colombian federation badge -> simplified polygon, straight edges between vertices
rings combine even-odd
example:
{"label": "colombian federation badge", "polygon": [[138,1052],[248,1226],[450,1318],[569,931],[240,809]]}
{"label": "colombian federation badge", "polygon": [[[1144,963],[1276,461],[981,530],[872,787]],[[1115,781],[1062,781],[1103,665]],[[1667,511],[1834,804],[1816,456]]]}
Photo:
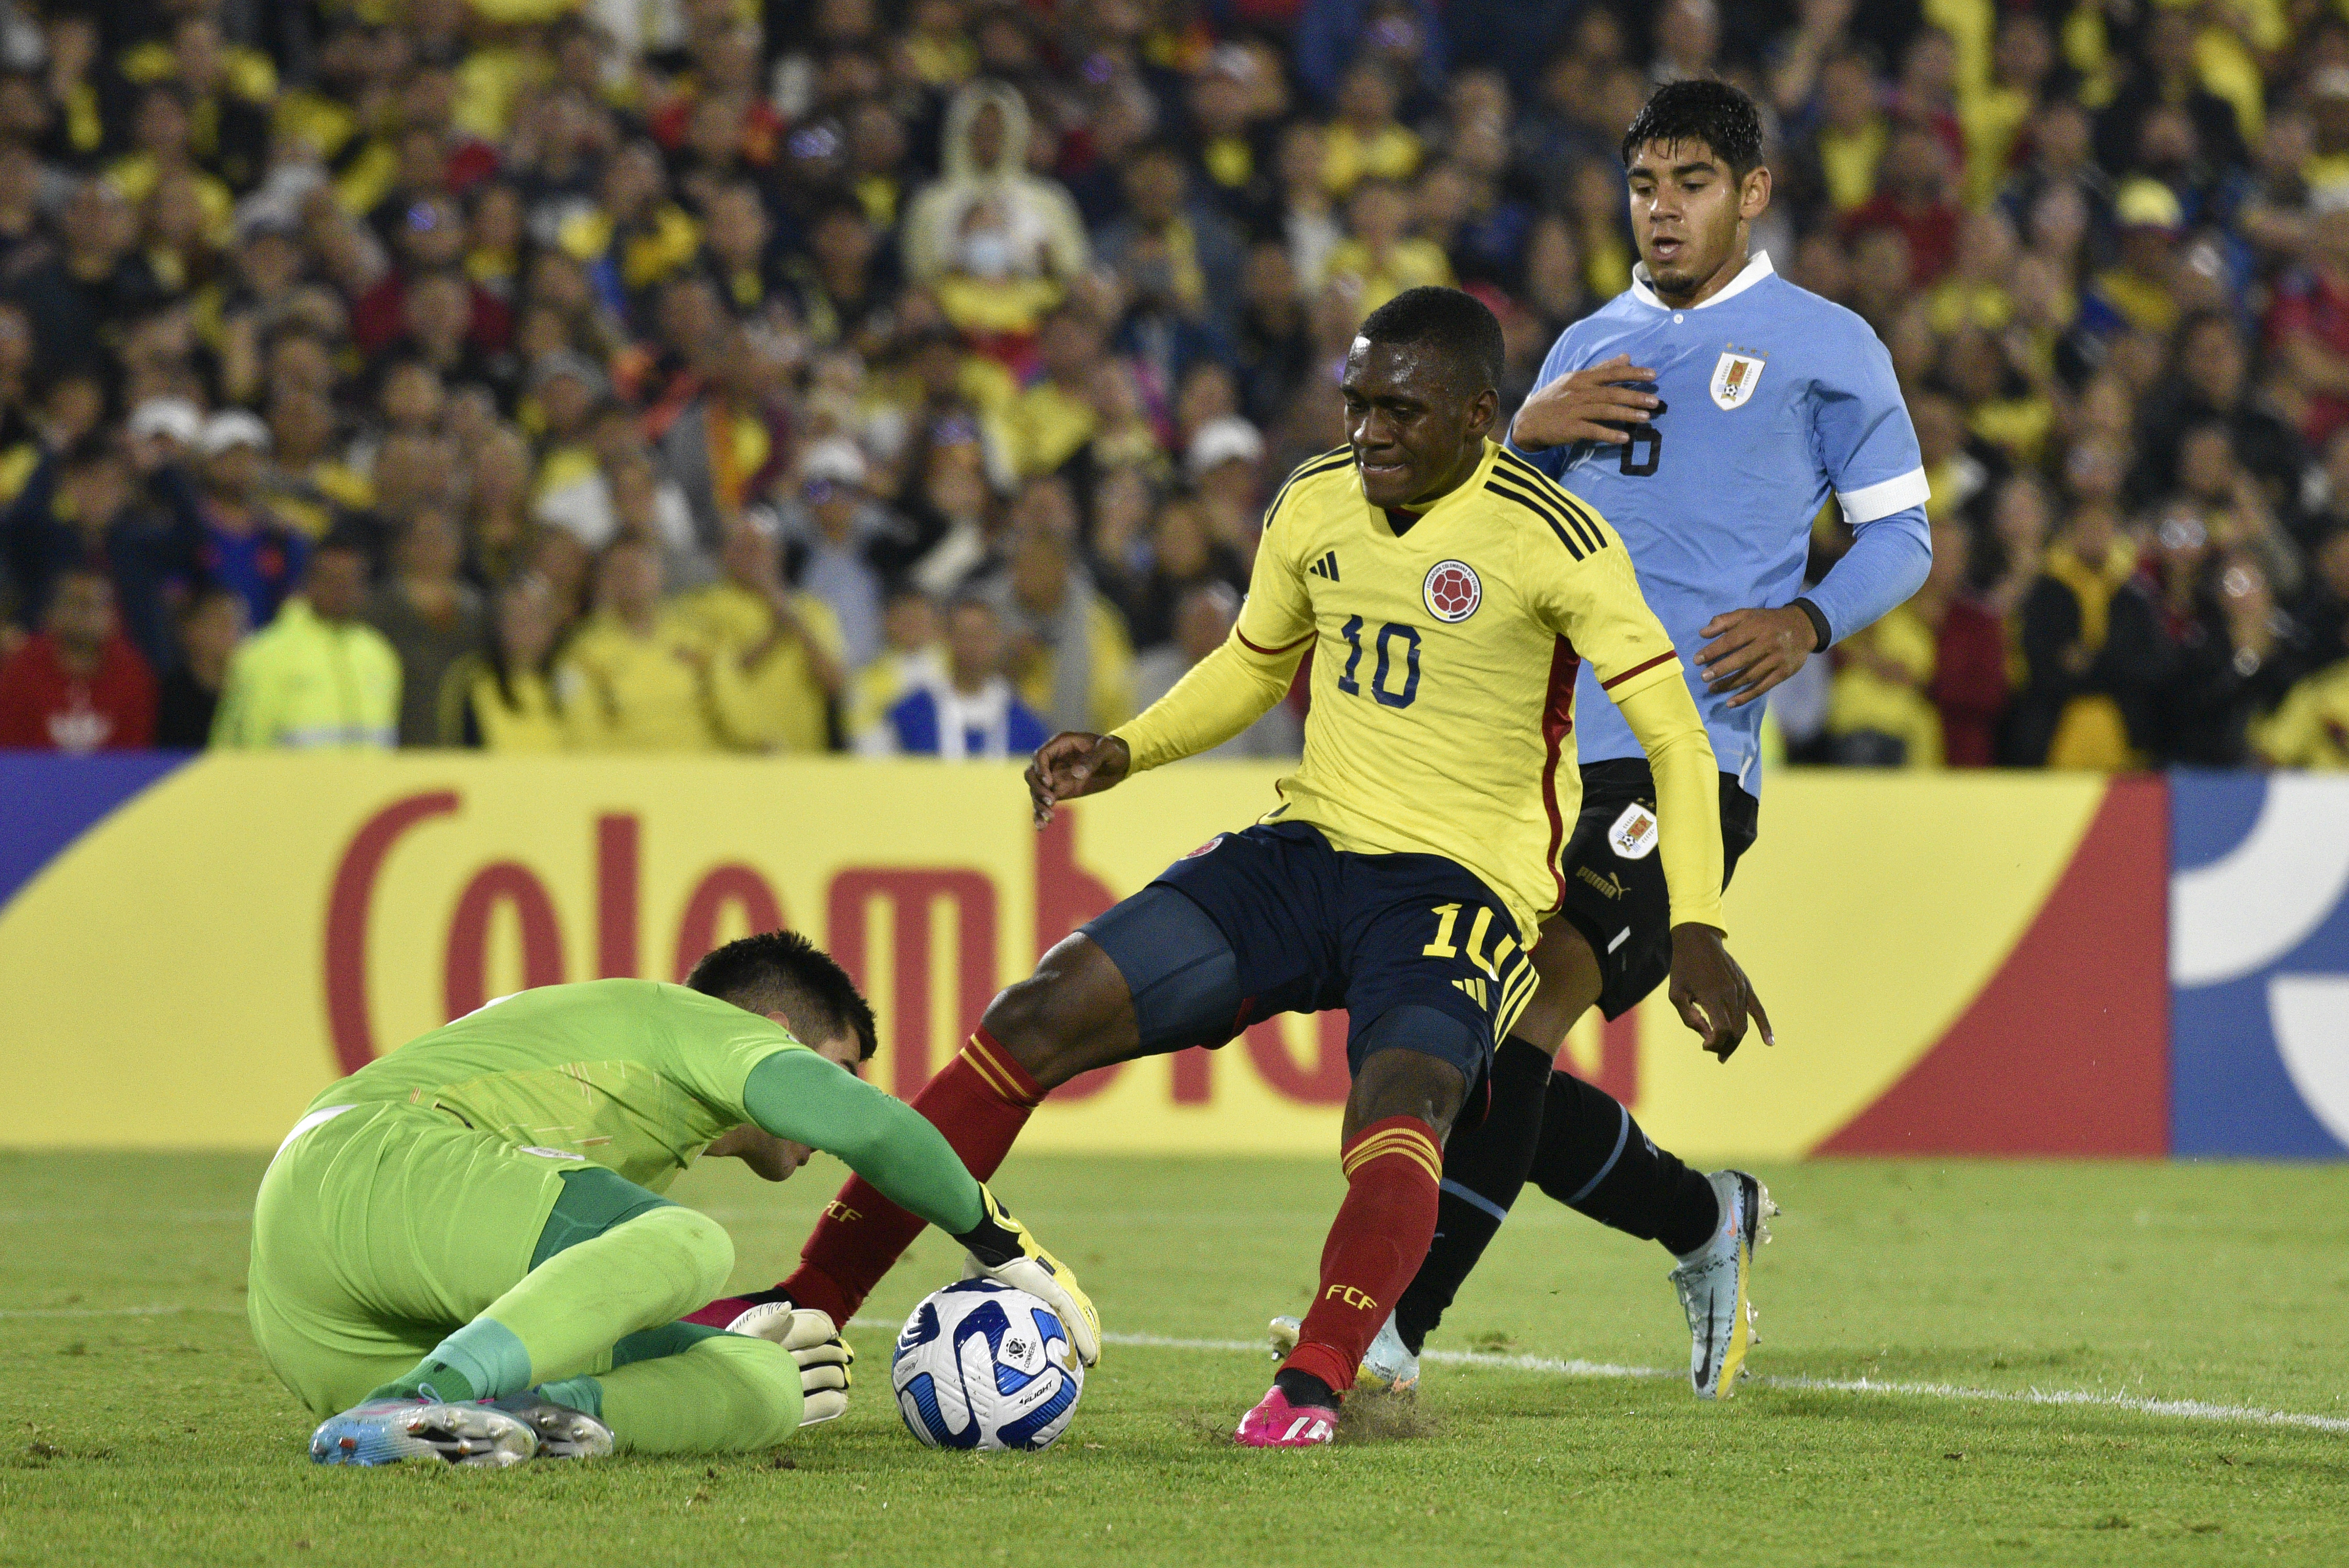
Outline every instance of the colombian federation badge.
{"label": "colombian federation badge", "polygon": [[1708,390],[1713,401],[1723,410],[1733,410],[1750,400],[1764,369],[1764,357],[1731,348],[1722,352],[1712,376]]}
{"label": "colombian federation badge", "polygon": [[1423,594],[1424,606],[1433,616],[1445,624],[1458,624],[1472,616],[1481,602],[1481,581],[1474,569],[1462,561],[1447,559],[1433,566],[1423,582]]}

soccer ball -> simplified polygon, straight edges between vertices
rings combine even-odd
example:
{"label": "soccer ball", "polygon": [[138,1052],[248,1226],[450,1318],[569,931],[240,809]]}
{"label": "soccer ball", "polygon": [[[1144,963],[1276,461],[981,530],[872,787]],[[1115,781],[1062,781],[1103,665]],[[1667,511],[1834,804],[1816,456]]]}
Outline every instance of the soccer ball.
{"label": "soccer ball", "polygon": [[1031,1450],[1046,1448],[1068,1428],[1080,1397],[1083,1371],[1059,1315],[1042,1299],[988,1280],[976,1279],[947,1285],[923,1301],[909,1317],[895,1345],[891,1379],[906,1428],[926,1446],[956,1449]]}

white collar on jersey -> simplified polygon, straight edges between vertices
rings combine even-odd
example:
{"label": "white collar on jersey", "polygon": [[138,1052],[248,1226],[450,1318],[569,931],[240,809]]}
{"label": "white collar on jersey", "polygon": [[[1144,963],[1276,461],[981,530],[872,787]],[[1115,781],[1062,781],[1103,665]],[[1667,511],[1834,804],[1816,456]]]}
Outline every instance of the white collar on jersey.
{"label": "white collar on jersey", "polygon": [[[1754,254],[1742,270],[1725,287],[1692,308],[1703,309],[1725,301],[1773,274],[1775,270],[1765,249]],[[1630,294],[1641,303],[1660,310],[1671,309],[1653,292],[1644,262],[1634,264]]]}

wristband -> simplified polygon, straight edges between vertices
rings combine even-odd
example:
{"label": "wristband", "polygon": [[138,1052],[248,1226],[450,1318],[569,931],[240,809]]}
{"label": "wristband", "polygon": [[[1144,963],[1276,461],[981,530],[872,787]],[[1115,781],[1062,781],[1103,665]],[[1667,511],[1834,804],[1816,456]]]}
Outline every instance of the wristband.
{"label": "wristband", "polygon": [[982,1219],[974,1228],[955,1237],[984,1267],[1000,1267],[1027,1254],[1018,1231],[999,1221],[992,1204],[983,1204]]}
{"label": "wristband", "polygon": [[1832,643],[1833,638],[1828,621],[1818,607],[1807,597],[1799,597],[1793,601],[1793,606],[1802,610],[1812,625],[1816,640],[1815,652],[1826,650]]}

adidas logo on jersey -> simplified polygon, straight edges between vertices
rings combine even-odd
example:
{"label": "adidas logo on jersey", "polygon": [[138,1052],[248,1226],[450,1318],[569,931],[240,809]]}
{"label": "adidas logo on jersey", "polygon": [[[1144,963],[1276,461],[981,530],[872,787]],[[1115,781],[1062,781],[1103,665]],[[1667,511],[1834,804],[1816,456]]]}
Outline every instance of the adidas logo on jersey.
{"label": "adidas logo on jersey", "polygon": [[1468,996],[1481,1008],[1488,1005],[1488,994],[1485,979],[1470,977],[1454,980],[1452,983]]}
{"label": "adidas logo on jersey", "polygon": [[1310,564],[1307,569],[1309,573],[1333,582],[1340,581],[1336,554],[1334,549],[1326,553],[1324,556]]}

